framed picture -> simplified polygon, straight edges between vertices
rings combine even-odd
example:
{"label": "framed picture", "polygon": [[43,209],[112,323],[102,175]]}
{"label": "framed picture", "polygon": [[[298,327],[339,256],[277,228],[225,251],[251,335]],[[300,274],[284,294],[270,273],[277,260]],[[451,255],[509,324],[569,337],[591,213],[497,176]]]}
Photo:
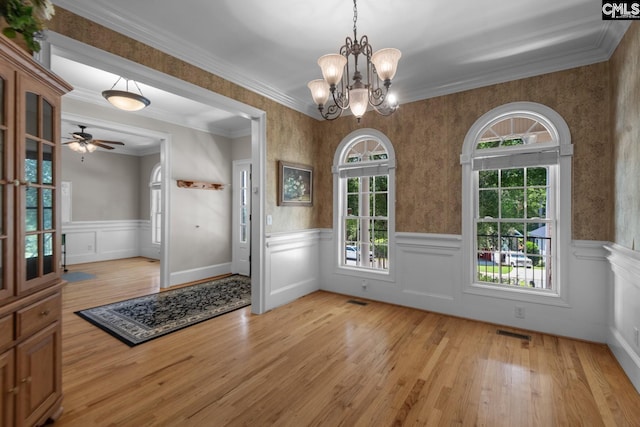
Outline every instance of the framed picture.
{"label": "framed picture", "polygon": [[313,167],[300,164],[278,161],[278,206],[312,206],[313,202]]}

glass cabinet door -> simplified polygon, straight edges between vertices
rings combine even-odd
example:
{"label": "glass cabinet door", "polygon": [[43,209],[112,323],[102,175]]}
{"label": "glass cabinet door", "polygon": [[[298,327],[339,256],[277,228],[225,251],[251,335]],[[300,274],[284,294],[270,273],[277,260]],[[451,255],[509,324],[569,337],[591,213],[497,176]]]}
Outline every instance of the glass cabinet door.
{"label": "glass cabinet door", "polygon": [[57,197],[55,164],[57,153],[54,138],[57,133],[55,122],[55,107],[42,95],[27,91],[23,94],[24,108],[24,131],[22,145],[22,162],[21,202],[24,252],[24,269],[19,270],[23,276],[20,292],[58,277],[58,269],[59,245],[56,227],[56,203]]}
{"label": "glass cabinet door", "polygon": [[0,212],[1,216],[0,223],[0,299],[7,298],[14,295],[13,265],[14,231],[13,221],[14,215],[14,196],[15,192],[13,162],[14,151],[13,132],[13,81],[12,70],[0,65]]}

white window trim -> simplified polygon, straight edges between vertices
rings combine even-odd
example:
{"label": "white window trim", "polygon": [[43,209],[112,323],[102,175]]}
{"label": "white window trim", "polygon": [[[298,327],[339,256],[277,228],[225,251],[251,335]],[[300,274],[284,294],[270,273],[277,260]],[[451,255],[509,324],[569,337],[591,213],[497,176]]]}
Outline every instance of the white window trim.
{"label": "white window trim", "polygon": [[[334,233],[333,237],[335,250],[334,257],[335,273],[354,276],[368,279],[395,282],[396,261],[395,254],[395,176],[396,159],[395,152],[390,140],[383,133],[371,128],[364,128],[351,132],[341,141],[335,152],[332,170],[333,176],[333,217]],[[341,196],[342,192],[341,185],[341,171],[344,175],[348,169],[358,168],[357,164],[343,164],[342,161],[351,145],[364,140],[376,140],[387,150],[388,160],[366,162],[358,167],[368,167],[384,168],[388,177],[388,252],[389,268],[385,271],[379,271],[350,266],[341,265],[341,258],[344,254],[344,248],[340,248],[343,234],[343,225],[341,219],[341,213],[343,208],[344,200]]]}
{"label": "white window trim", "polygon": [[[162,201],[162,176],[161,163],[157,163],[151,170],[149,185],[150,192],[149,203],[150,212],[151,238],[151,245],[156,247],[160,247],[161,243],[155,241],[154,237],[156,232],[156,228],[161,227],[162,220],[159,225],[154,218],[157,212],[154,209],[154,191],[159,191],[161,199]],[[162,202],[159,207],[161,210],[163,206]],[[160,174],[160,180],[157,179]]]}
{"label": "white window trim", "polygon": [[[460,161],[462,166],[462,231],[463,293],[557,306],[569,306],[569,275],[571,232],[571,160],[573,153],[570,131],[564,119],[556,112],[550,108],[541,104],[529,102],[514,102],[497,107],[480,117],[472,126],[465,137]],[[504,117],[519,113],[534,117],[547,126],[550,131],[555,133],[557,144],[547,144],[534,147],[517,147],[516,150],[520,153],[556,150],[558,154],[555,201],[557,207],[556,224],[556,250],[554,279],[556,288],[554,292],[542,292],[517,288],[500,287],[476,282],[475,265],[474,209],[476,201],[474,179],[473,163],[476,146],[483,130],[487,125],[502,120]],[[492,151],[505,151],[484,149],[482,154],[489,156]]]}

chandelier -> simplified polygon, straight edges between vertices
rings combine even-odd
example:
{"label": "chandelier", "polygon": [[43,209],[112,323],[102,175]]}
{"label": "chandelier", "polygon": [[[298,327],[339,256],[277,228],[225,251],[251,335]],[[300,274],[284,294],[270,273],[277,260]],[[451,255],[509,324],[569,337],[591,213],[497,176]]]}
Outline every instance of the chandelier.
{"label": "chandelier", "polygon": [[[324,119],[331,120],[339,118],[344,110],[349,109],[359,122],[370,104],[379,113],[386,116],[391,114],[397,110],[398,106],[397,100],[389,91],[391,81],[395,75],[401,54],[400,50],[393,48],[385,48],[374,53],[366,35],[357,40],[357,4],[354,0],[353,39],[348,36],[345,43],[340,49],[339,54],[330,54],[322,56],[317,60],[324,78],[311,81],[308,85],[314,101],[318,106],[320,113]],[[366,61],[366,76],[362,74],[358,68],[360,54]],[[325,106],[331,94],[332,104]]]}
{"label": "chandelier", "polygon": [[[102,92],[102,96],[110,103],[121,110],[128,111],[138,111],[150,105],[150,100],[142,95],[140,88],[134,80],[133,82],[138,90],[139,94],[134,92],[129,91],[129,80],[120,76],[111,89]],[[117,84],[124,79],[126,84],[125,90],[114,90]]]}

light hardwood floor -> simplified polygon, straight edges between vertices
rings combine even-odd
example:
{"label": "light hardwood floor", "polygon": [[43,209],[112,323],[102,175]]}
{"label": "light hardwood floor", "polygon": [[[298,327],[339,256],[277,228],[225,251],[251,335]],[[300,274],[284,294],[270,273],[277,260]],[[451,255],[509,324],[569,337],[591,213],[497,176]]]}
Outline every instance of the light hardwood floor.
{"label": "light hardwood floor", "polygon": [[251,314],[248,307],[131,348],[75,315],[74,311],[158,291],[158,264],[139,257],[133,259],[72,266],[71,270],[96,274],[96,279],[65,285],[63,297],[63,370],[64,412],[55,426],[268,426],[383,426],[408,425],[559,426],[640,426],[640,397],[605,345],[533,333],[531,342],[496,334],[498,326],[370,301],[365,307],[348,303],[349,297],[320,291],[259,316]]}

